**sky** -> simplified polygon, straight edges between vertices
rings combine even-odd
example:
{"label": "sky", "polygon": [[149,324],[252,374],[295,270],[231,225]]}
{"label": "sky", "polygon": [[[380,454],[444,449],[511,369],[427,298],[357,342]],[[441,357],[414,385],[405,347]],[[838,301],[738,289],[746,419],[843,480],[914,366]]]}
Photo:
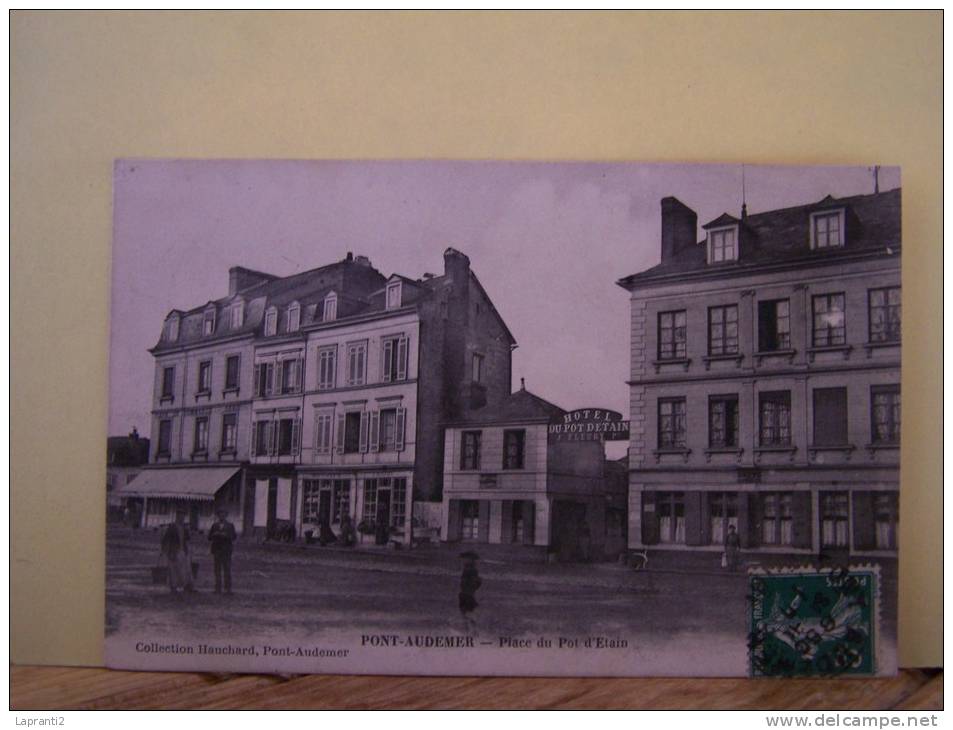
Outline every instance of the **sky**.
{"label": "sky", "polygon": [[[443,252],[449,245],[467,254],[475,272],[518,342],[513,361],[514,390],[525,377],[527,389],[565,408],[605,407],[628,415],[628,293],[614,282],[658,263],[660,252],[660,199],[672,194],[698,213],[699,227],[724,212],[739,216],[742,200],[742,165],[690,165],[602,163],[119,160],[114,167],[114,214],[111,319],[109,434],[120,435],[134,428],[149,436],[154,361],[147,350],[157,342],[165,316],[172,308],[189,309],[228,294],[228,267],[238,265],[283,276],[341,260],[349,252],[366,256],[386,276],[396,272],[415,279],[427,272],[443,274]],[[869,167],[744,167],[748,214],[818,201],[829,194],[838,197],[873,192],[873,175]],[[900,187],[899,168],[881,168],[880,190]]]}

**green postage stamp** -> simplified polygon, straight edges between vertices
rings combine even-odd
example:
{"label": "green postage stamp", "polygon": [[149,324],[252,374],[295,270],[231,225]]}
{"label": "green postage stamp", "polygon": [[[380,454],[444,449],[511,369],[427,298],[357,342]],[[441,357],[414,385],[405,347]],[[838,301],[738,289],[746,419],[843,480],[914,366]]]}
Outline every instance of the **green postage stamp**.
{"label": "green postage stamp", "polygon": [[754,676],[874,675],[877,671],[876,649],[879,625],[879,567],[867,565],[859,567],[820,569],[815,567],[787,568],[774,571],[749,570],[749,673]]}

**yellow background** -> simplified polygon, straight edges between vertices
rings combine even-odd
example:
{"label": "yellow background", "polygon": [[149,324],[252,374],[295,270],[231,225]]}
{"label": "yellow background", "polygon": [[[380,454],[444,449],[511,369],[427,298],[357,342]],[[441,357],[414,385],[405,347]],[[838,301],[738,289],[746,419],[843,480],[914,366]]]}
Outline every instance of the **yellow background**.
{"label": "yellow background", "polygon": [[904,397],[901,509],[900,659],[903,667],[941,664],[940,288],[941,284],[942,15],[938,12],[736,13],[162,13],[14,11],[11,16],[11,222],[12,452],[11,659],[18,663],[99,664],[102,660],[106,405],[112,160],[117,157],[382,158],[550,159],[825,164],[897,164],[903,166],[904,320]]}

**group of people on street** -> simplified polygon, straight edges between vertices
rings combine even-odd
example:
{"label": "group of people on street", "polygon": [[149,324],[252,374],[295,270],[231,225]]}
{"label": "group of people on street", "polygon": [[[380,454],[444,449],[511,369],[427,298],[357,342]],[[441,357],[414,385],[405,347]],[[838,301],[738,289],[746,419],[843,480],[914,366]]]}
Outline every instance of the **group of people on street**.
{"label": "group of people on street", "polygon": [[[171,592],[176,593],[180,590],[189,593],[195,592],[190,529],[185,522],[187,511],[183,509],[177,509],[174,523],[168,526],[161,539],[161,556],[165,559],[167,570],[167,583]],[[215,580],[215,593],[232,594],[231,558],[237,534],[234,525],[227,520],[228,514],[226,509],[218,509],[217,520],[210,528],[207,535],[213,560]]]}

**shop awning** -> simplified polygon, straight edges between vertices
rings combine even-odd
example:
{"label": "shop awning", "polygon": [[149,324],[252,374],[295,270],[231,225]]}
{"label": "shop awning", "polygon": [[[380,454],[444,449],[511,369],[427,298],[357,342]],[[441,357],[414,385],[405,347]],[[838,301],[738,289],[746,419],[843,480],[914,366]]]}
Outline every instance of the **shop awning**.
{"label": "shop awning", "polygon": [[207,468],[183,468],[149,469],[143,470],[136,479],[118,489],[117,493],[123,497],[169,498],[197,500],[212,500],[219,489],[239,471],[240,467],[211,467]]}

